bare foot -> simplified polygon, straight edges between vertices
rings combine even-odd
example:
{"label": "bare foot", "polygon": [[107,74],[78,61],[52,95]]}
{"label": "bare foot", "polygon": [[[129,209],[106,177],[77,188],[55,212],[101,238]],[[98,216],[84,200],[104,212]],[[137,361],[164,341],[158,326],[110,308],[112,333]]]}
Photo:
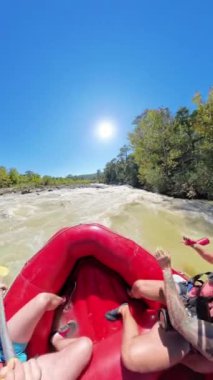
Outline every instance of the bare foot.
{"label": "bare foot", "polygon": [[78,328],[78,324],[75,320],[71,320],[64,325],[59,327],[58,332],[61,336],[68,338],[74,337],[73,336],[76,332]]}
{"label": "bare foot", "polygon": [[107,312],[106,312],[105,316],[107,320],[111,321],[115,321],[121,318],[121,317],[125,311],[127,306],[128,309],[129,307],[127,303],[124,303],[122,304],[118,307]]}
{"label": "bare foot", "polygon": [[128,309],[129,312],[129,305],[126,303],[122,304],[118,309],[118,313],[122,315],[123,316]]}
{"label": "bare foot", "polygon": [[55,332],[52,336],[50,340],[51,344],[55,347],[58,341],[62,339],[66,339],[64,337],[63,338],[59,332]]}
{"label": "bare foot", "polygon": [[64,325],[58,328],[52,336],[51,339],[51,343],[55,346],[56,341],[57,341],[62,338],[71,338],[74,336],[78,329],[78,324],[75,320],[71,320]]}
{"label": "bare foot", "polygon": [[60,297],[52,293],[40,293],[38,296],[42,303],[44,303],[46,307],[46,311],[49,311],[54,310],[58,307],[66,302],[66,300],[64,297]]}

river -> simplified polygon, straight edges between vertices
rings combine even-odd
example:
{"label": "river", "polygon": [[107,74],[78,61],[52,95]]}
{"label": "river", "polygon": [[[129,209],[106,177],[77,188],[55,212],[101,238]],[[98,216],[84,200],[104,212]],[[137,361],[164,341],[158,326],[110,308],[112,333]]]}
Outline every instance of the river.
{"label": "river", "polygon": [[[105,186],[100,185],[86,188],[64,189],[50,191],[36,192],[28,194],[7,194],[0,197],[0,242],[1,260],[0,265],[8,266],[10,273],[6,283],[10,284],[26,261],[43,246],[54,233],[65,226],[72,226],[82,223],[100,223],[129,238],[144,246],[148,251],[153,252],[158,247],[166,248],[171,253],[173,266],[177,269],[190,274],[208,270],[210,266],[194,253],[192,249],[183,245],[181,241],[182,234],[196,239],[207,235],[213,242],[213,202],[194,200],[187,200],[175,199],[137,189],[133,189],[127,186]],[[212,244],[208,247],[213,251]]]}

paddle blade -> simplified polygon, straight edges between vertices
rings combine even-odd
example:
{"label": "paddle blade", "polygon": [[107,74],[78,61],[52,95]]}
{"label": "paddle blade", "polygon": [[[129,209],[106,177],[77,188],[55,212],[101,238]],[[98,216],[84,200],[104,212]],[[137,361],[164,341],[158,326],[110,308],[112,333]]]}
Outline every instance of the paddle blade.
{"label": "paddle blade", "polygon": [[4,277],[8,275],[9,271],[9,269],[8,268],[4,266],[0,266],[0,277]]}

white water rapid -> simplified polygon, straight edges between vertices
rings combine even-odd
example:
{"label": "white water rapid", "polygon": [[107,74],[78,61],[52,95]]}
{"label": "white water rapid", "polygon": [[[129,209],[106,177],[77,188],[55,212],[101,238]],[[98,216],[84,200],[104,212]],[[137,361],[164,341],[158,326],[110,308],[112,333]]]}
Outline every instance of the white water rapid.
{"label": "white water rapid", "polygon": [[[124,186],[104,186],[100,185],[86,188],[65,189],[26,194],[7,194],[0,197],[0,265],[7,265],[11,271],[7,283],[11,282],[28,258],[38,251],[54,233],[65,226],[73,226],[80,223],[100,223],[127,237],[132,239],[152,252],[158,247],[163,247],[171,252],[173,266],[177,269],[184,271],[190,274],[209,269],[209,265],[200,258],[189,248],[184,246],[181,241],[182,234],[196,239],[207,235],[213,243],[213,202],[175,199]],[[208,248],[213,251],[213,244]]]}

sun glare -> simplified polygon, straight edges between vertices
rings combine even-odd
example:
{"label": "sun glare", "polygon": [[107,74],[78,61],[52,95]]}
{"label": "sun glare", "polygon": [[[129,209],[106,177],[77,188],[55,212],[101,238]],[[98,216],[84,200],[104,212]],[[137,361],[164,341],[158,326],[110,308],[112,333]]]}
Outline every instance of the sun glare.
{"label": "sun glare", "polygon": [[101,122],[97,123],[96,132],[97,137],[102,140],[108,140],[113,138],[116,132],[116,128],[113,122],[112,121],[108,121],[104,120],[106,121],[99,121]]}

